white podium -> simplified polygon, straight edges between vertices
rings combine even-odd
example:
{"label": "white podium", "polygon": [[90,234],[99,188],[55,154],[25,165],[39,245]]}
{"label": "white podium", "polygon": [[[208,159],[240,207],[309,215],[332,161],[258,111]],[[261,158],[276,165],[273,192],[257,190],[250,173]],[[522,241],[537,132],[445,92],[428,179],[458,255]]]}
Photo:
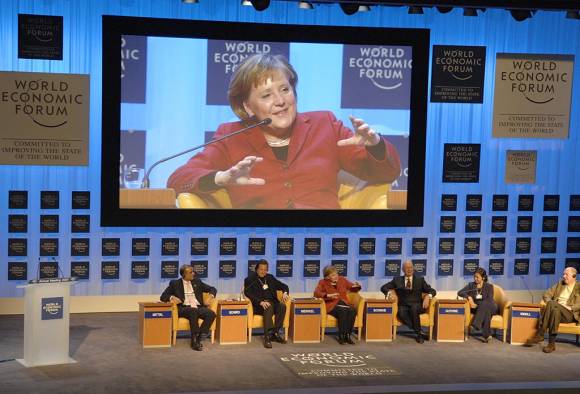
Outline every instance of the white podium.
{"label": "white podium", "polygon": [[66,279],[54,279],[42,280],[19,287],[25,289],[24,316],[24,358],[16,361],[27,367],[43,366],[60,364],[75,363],[76,361],[69,357],[69,306],[70,286],[76,282]]}

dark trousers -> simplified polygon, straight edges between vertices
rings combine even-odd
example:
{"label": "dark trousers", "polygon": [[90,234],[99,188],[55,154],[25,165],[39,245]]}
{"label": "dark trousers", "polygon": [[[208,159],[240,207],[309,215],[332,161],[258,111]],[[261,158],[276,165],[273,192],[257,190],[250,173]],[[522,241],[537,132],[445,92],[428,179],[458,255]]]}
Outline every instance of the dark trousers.
{"label": "dark trousers", "polygon": [[[197,335],[201,333],[205,334],[209,333],[209,330],[216,316],[216,314],[209,308],[204,306],[200,306],[196,308],[193,308],[189,306],[182,306],[178,308],[178,316],[189,319],[191,335],[192,339]],[[197,319],[202,319],[203,321],[200,327]]]}
{"label": "dark trousers", "polygon": [[425,311],[422,306],[422,304],[416,303],[410,303],[408,304],[398,305],[398,311],[397,316],[402,323],[413,330],[417,335],[421,333],[420,314]]}
{"label": "dark trousers", "polygon": [[487,339],[491,334],[491,330],[490,325],[493,314],[495,314],[497,310],[497,306],[494,302],[485,300],[478,304],[477,308],[470,310],[475,314],[471,324],[474,328],[482,330],[482,336]]}
{"label": "dark trousers", "polygon": [[338,322],[339,334],[342,335],[349,335],[352,331],[356,317],[357,312],[355,308],[345,304],[343,302],[339,302],[329,313],[331,315],[336,318]]}
{"label": "dark trousers", "polygon": [[538,329],[538,335],[543,336],[546,331],[550,334],[550,341],[554,341],[557,333],[559,324],[562,323],[570,323],[574,321],[574,317],[572,312],[554,300],[550,300],[546,305],[540,318],[540,323]]}
{"label": "dark trousers", "polygon": [[267,334],[274,327],[276,334],[283,325],[286,312],[286,305],[282,303],[275,303],[270,301],[271,305],[268,309],[264,310],[261,306],[255,309],[256,314],[259,314],[263,316],[264,326],[264,334]]}

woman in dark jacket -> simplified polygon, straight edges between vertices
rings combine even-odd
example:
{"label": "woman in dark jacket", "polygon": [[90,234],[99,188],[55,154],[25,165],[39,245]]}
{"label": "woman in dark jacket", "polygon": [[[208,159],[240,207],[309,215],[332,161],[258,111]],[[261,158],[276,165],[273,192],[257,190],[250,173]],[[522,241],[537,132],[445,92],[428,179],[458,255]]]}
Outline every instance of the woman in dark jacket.
{"label": "woman in dark jacket", "polygon": [[497,306],[494,301],[494,287],[488,282],[488,278],[485,269],[478,267],[474,274],[474,281],[468,284],[462,289],[458,291],[458,296],[468,300],[471,310],[474,315],[471,325],[474,328],[482,331],[483,342],[488,343],[491,339],[491,330],[490,325],[492,317],[497,311]]}

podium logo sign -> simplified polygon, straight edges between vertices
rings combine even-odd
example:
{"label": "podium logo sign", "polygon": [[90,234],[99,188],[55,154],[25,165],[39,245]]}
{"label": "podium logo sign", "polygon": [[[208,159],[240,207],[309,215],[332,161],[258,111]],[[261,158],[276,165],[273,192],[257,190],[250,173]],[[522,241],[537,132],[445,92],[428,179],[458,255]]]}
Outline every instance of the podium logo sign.
{"label": "podium logo sign", "polygon": [[330,378],[353,377],[366,377],[396,375],[400,375],[401,373],[388,366],[373,354],[368,352],[323,352],[317,353],[300,352],[296,353],[284,354],[279,356],[281,363],[287,367],[298,376],[306,378]]}
{"label": "podium logo sign", "polygon": [[496,67],[493,116],[493,137],[514,138],[568,138],[569,122],[574,61],[574,55],[553,55],[498,53],[496,57]]}
{"label": "podium logo sign", "polygon": [[89,111],[89,75],[7,72],[0,72],[0,116],[3,128],[0,144],[0,164],[29,165],[51,165],[84,166],[88,165]]}
{"label": "podium logo sign", "polygon": [[63,297],[50,297],[46,298],[41,298],[41,320],[46,320],[63,319],[63,312],[64,302]]}
{"label": "podium logo sign", "polygon": [[342,86],[341,108],[396,109],[410,109],[410,102],[412,59],[412,48],[407,46],[372,46],[344,45],[343,51]]}

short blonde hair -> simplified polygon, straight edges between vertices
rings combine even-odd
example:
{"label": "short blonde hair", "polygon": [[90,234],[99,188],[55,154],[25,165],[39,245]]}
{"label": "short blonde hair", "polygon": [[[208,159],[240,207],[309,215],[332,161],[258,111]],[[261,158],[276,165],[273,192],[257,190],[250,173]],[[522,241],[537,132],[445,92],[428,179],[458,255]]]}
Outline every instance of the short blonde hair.
{"label": "short blonde hair", "polygon": [[250,118],[244,107],[244,103],[248,98],[252,88],[258,85],[266,80],[276,72],[282,72],[287,78],[296,96],[296,86],[298,82],[298,77],[296,72],[285,57],[281,55],[257,54],[248,57],[237,67],[231,78],[228,90],[228,100],[233,111],[241,120],[246,120]]}
{"label": "short blonde hair", "polygon": [[325,278],[329,276],[330,274],[334,273],[338,273],[338,272],[335,266],[331,265],[327,265],[329,266],[324,267],[323,272],[323,277]]}

